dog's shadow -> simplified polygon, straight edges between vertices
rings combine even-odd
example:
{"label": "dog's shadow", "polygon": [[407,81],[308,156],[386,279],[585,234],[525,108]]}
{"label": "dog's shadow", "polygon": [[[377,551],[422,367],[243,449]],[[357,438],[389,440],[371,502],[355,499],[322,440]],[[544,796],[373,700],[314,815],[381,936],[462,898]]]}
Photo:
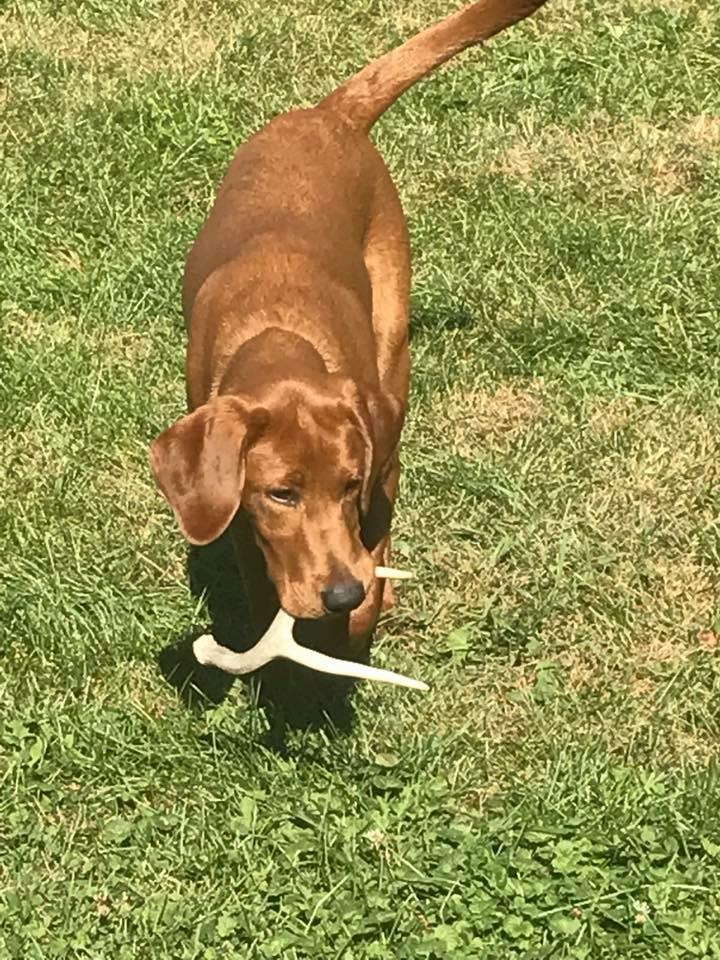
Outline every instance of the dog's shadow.
{"label": "dog's shadow", "polygon": [[[190,588],[195,597],[204,601],[209,617],[210,625],[192,627],[181,637],[163,649],[158,656],[159,669],[189,708],[200,710],[223,703],[236,679],[214,667],[201,666],[193,655],[192,644],[197,637],[210,630],[218,643],[236,651],[247,650],[254,643],[250,633],[247,594],[238,570],[229,536],[225,535],[207,546],[188,548],[187,566]],[[331,734],[345,734],[352,730],[354,719],[353,694],[355,686],[354,681],[317,673],[287,661],[277,660],[241,682],[247,686],[250,700],[265,712],[269,725],[266,745],[283,750],[287,729],[322,729]]]}

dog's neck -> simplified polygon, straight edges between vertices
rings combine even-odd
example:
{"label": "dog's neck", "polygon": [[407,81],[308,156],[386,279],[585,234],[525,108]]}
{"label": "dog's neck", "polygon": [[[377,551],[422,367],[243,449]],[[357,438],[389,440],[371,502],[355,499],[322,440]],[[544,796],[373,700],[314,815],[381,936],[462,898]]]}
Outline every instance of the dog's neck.
{"label": "dog's neck", "polygon": [[260,392],[268,383],[287,378],[289,370],[297,378],[322,378],[328,374],[328,368],[319,350],[305,338],[291,331],[276,327],[270,327],[242,344],[228,361],[217,389],[219,394]]}

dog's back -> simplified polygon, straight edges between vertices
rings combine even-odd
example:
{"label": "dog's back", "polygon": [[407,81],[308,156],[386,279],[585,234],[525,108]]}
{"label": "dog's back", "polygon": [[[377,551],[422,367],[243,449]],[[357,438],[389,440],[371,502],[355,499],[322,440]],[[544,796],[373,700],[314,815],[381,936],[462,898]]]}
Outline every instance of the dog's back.
{"label": "dog's back", "polygon": [[239,148],[218,191],[216,202],[188,258],[183,293],[184,312],[189,319],[197,291],[214,269],[243,253],[243,268],[251,283],[249,253],[255,258],[282,253],[312,257],[339,281],[362,290],[363,276],[358,270],[362,252],[359,242],[370,209],[375,179],[384,172],[384,164],[365,134],[350,128],[336,113],[315,109],[295,110],[278,116]]}
{"label": "dog's back", "polygon": [[376,197],[394,189],[381,158],[366,136],[372,125],[408,87],[464,49],[480,43],[537,10],[546,0],[480,0],[461,9],[365,67],[312,109],[291,111],[276,118],[239,148],[220,189],[214,207],[189,256],[183,292],[184,311],[189,321],[197,292],[213,270],[239,255],[251,243],[264,236],[270,248],[306,253],[331,270],[334,263],[337,279],[350,282],[359,292],[368,283],[362,267],[362,244]]}

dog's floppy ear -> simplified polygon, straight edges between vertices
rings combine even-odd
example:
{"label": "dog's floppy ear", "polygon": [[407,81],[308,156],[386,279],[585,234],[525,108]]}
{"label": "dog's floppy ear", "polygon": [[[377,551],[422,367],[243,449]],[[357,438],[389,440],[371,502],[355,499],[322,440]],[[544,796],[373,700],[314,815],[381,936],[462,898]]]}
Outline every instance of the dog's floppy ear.
{"label": "dog's floppy ear", "polygon": [[369,509],[373,488],[378,477],[390,460],[397,447],[404,419],[404,406],[392,396],[378,391],[366,394],[358,412],[358,416],[366,447],[366,462],[360,501],[363,514]]}
{"label": "dog's floppy ear", "polygon": [[237,397],[222,396],[200,407],[165,430],[150,446],[150,460],[157,483],[173,509],[183,534],[192,544],[207,544],[221,535],[229,524],[240,505],[244,480],[246,447],[261,430],[267,419],[267,412]]}
{"label": "dog's floppy ear", "polygon": [[373,430],[374,448],[374,457],[377,469],[381,470],[386,465],[397,448],[405,417],[405,406],[393,396],[387,393],[378,392],[370,394],[367,401]]}

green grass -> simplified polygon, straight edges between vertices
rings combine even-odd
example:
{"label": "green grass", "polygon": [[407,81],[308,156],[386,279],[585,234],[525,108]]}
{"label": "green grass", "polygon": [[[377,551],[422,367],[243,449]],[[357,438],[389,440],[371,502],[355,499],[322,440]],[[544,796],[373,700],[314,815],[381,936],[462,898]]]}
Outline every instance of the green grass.
{"label": "green grass", "polygon": [[293,732],[284,753],[268,746],[268,719],[238,684],[215,710],[188,711],[162,677],[156,656],[206,616],[188,590],[183,543],[147,469],[146,444],[182,411],[184,336],[178,303],[182,260],[236,143],[290,105],[312,102],[376,53],[450,9],[446,1],[282,5],[180,0],[18,0],[3,6],[0,322],[0,485],[2,678],[0,688],[0,960],[8,958],[338,958],[720,958],[719,665],[720,261],[720,14],[714,0],[555,1],[534,20],[413,89],[375,132],[404,198],[414,245],[414,376],[394,558],[418,571],[380,632],[373,659],[432,682],[428,697],[368,686],[359,692],[353,733]]}

